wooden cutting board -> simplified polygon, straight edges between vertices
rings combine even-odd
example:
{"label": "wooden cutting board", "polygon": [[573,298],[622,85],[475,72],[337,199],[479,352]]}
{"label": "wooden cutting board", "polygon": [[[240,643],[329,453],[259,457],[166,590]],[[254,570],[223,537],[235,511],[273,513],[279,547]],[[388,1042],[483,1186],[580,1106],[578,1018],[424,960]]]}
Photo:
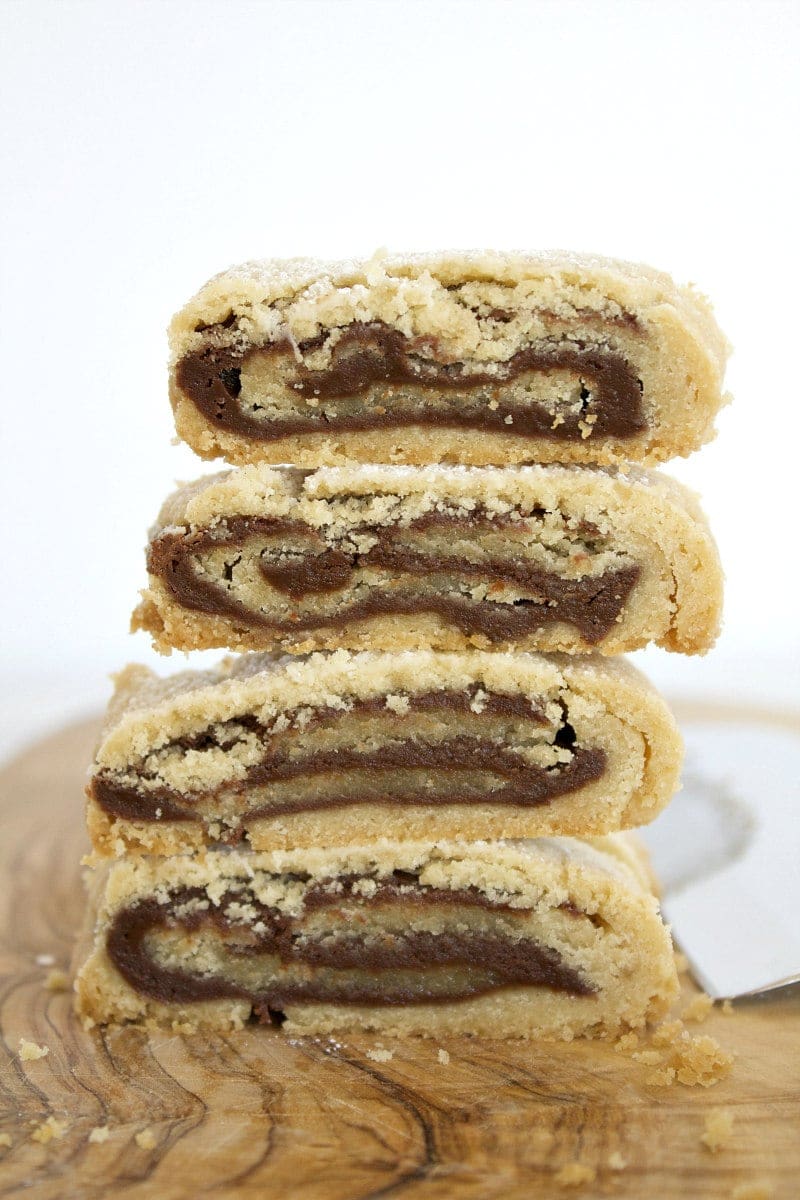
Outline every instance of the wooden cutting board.
{"label": "wooden cutting board", "polygon": [[[276,1031],[258,1028],[212,1038],[148,1035],[136,1029],[86,1033],[72,1016],[70,993],[46,990],[43,954],[66,969],[84,905],[78,863],[86,845],[82,825],[82,787],[96,731],[95,722],[73,726],[35,745],[0,773],[0,927],[3,1035],[0,1134],[10,1134],[11,1148],[0,1147],[0,1196],[177,1200],[196,1196],[358,1200],[381,1197],[451,1198],[606,1196],[664,1200],[728,1197],[737,1185],[764,1179],[786,1200],[800,1195],[800,998],[738,1006],[732,1017],[716,1012],[696,1031],[713,1035],[738,1057],[732,1076],[711,1089],[649,1086],[646,1067],[603,1043],[531,1044],[470,1040],[382,1042],[393,1053],[390,1062],[374,1061],[375,1036],[288,1040]],[[734,1112],[736,1134],[728,1147],[714,1156],[700,1142],[706,1114],[719,1105]],[[565,1164],[578,1161],[597,1170],[596,1180],[579,1188],[561,1191],[553,1178]],[[63,1136],[43,1145],[31,1139],[32,1130],[51,1116],[67,1125]],[[50,1047],[47,1057],[23,1064],[17,1055],[20,1036]],[[109,1126],[107,1142],[88,1142],[93,1126]],[[618,1153],[627,1166],[613,1171],[608,1159]]]}

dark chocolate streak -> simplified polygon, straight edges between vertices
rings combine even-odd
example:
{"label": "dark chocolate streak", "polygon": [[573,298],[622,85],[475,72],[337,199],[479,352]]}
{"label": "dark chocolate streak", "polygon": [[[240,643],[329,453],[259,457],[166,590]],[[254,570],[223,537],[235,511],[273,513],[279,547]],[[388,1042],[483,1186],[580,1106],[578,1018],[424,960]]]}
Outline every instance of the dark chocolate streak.
{"label": "dark chocolate streak", "polygon": [[[511,356],[494,375],[457,363],[444,364],[424,356],[431,339],[410,339],[381,322],[355,323],[347,327],[332,350],[330,366],[315,371],[298,362],[286,383],[302,397],[332,400],[364,394],[374,383],[395,386],[408,384],[466,394],[479,387],[490,388],[501,404],[495,411],[482,404],[479,410],[465,411],[456,404],[443,413],[422,405],[391,410],[373,408],[359,413],[329,412],[278,419],[260,419],[245,411],[240,401],[242,365],[252,356],[294,355],[286,340],[239,351],[213,343],[186,355],[176,365],[176,385],[213,425],[257,441],[273,441],[286,436],[317,432],[343,432],[427,425],[443,428],[471,429],[558,441],[582,440],[585,416],[593,415],[592,437],[629,438],[647,429],[642,407],[642,386],[626,359],[616,351],[578,341],[539,341]],[[554,414],[539,402],[509,404],[503,401],[503,386],[524,374],[544,373],[560,369],[575,373],[591,394],[584,412],[569,414],[554,428]],[[301,354],[319,347],[321,338],[300,345]],[[509,414],[514,424],[504,423]]]}
{"label": "dark chocolate streak", "polygon": [[[207,898],[201,889],[182,889],[171,893],[167,906],[147,899],[117,913],[106,939],[107,954],[119,972],[136,991],[166,1004],[232,998],[252,1001],[258,1018],[268,1022],[276,1011],[291,1003],[318,1002],[382,1005],[455,1001],[514,985],[534,985],[585,997],[597,991],[577,970],[567,966],[556,951],[529,938],[514,940],[505,935],[389,931],[365,944],[344,924],[345,934],[304,939],[298,918],[287,917],[247,894],[245,901],[253,907],[265,930],[256,935],[251,926],[239,926],[226,917],[224,910],[231,901],[242,901],[241,893],[230,893],[204,911],[173,917],[170,910],[194,900]],[[326,972],[290,982],[275,981],[263,991],[252,991],[222,977],[201,976],[155,964],[144,943],[149,932],[162,928],[197,929],[210,924],[228,936],[230,957],[261,954],[277,955],[284,964],[303,964]],[[403,882],[381,883],[369,899],[316,885],[306,893],[305,912],[346,905],[367,911],[373,906],[459,905],[503,910],[504,914],[527,916],[527,911],[494,902],[474,888],[452,891]],[[391,979],[391,971],[416,970],[445,965],[472,967],[469,981],[460,989],[426,991],[423,985],[411,988]],[[375,972],[370,981],[348,979],[346,971],[353,968]],[[242,930],[242,941],[236,945],[236,930]],[[343,972],[338,978],[330,976],[330,970]]]}
{"label": "dark chocolate streak", "polygon": [[[614,626],[641,574],[638,565],[630,565],[577,579],[567,579],[524,560],[493,558],[476,565],[456,556],[434,558],[393,543],[409,530],[434,524],[457,531],[470,524],[463,519],[439,515],[433,520],[428,516],[402,530],[381,530],[381,540],[364,554],[348,554],[328,548],[317,532],[303,523],[263,518],[232,518],[210,531],[200,530],[193,533],[165,532],[154,539],[148,550],[148,571],[162,579],[173,598],[183,607],[224,618],[245,626],[297,633],[310,629],[342,628],[356,621],[380,616],[433,613],[468,635],[481,634],[493,642],[516,640],[558,621],[574,626],[587,644],[598,645]],[[231,596],[223,586],[196,573],[195,558],[212,549],[228,546],[243,550],[246,540],[259,535],[301,540],[307,547],[288,563],[275,564],[259,559],[259,570],[270,585],[296,602],[309,594],[330,594],[347,586],[358,569],[386,569],[397,575],[429,576],[440,573],[462,579],[503,582],[529,592],[535,597],[510,604],[396,588],[371,589],[367,596],[330,615],[293,613],[289,618],[268,617]]]}

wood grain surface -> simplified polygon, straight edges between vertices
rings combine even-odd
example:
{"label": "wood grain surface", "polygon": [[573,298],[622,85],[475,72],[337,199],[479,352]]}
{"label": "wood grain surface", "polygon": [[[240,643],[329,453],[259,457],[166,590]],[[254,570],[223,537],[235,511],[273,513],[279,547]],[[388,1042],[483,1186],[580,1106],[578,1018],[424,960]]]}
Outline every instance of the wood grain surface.
{"label": "wood grain surface", "polygon": [[[764,1180],[785,1200],[800,1196],[800,1000],[789,998],[739,1007],[731,1017],[715,1012],[697,1032],[710,1033],[738,1057],[731,1077],[712,1088],[656,1088],[644,1082],[649,1069],[606,1045],[505,1043],[463,1039],[382,1043],[393,1055],[388,1063],[373,1060],[376,1037],[288,1040],[277,1031],[255,1027],[230,1036],[188,1038],[130,1030],[84,1032],[72,1016],[70,992],[47,990],[45,955],[66,969],[83,906],[78,860],[83,851],[82,786],[97,727],[89,723],[71,727],[29,749],[0,773],[0,902],[2,1061],[0,1136],[9,1135],[11,1147],[0,1146],[0,1195],[45,1198],[283,1197],[310,1200],[401,1198],[601,1196],[694,1200],[729,1196],[738,1185]],[[715,1156],[700,1143],[705,1116],[712,1107],[729,1108],[735,1116],[734,1139]],[[595,1168],[595,1181],[561,1191],[554,1176],[572,1161]],[[63,1135],[42,1145],[30,1136],[50,1116],[65,1124]],[[18,1054],[20,1037],[49,1046],[47,1057],[23,1063]],[[107,1125],[111,1134],[102,1144],[88,1141],[92,1128]],[[618,1153],[627,1166],[614,1171],[608,1159]]]}

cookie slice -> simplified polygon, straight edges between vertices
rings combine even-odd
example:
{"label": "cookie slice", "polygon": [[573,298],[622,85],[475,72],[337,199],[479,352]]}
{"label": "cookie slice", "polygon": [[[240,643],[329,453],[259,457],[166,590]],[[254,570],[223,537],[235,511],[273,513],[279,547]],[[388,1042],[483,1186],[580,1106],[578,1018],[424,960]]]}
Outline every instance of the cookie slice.
{"label": "cookie slice", "polygon": [[514,843],[398,843],[287,853],[212,852],[205,856],[124,860],[97,874],[77,988],[77,1010],[87,1024],[143,1020],[184,1030],[237,1028],[250,1019],[281,1025],[288,1034],[318,1034],[341,1030],[367,1030],[400,1035],[476,1034],[491,1037],[561,1037],[609,1035],[662,1015],[677,991],[673,954],[644,866],[625,834],[598,840],[546,839]]}
{"label": "cookie slice", "polygon": [[292,463],[302,466],[336,465],[346,461],[423,464],[446,462],[478,465],[561,461],[587,463],[654,462],[689,453],[712,437],[714,416],[723,402],[722,382],[727,346],[702,295],[649,268],[596,257],[474,252],[375,257],[368,262],[326,263],[305,259],[257,262],[230,269],[208,282],[171,323],[171,397],[179,435],[203,458],[224,457],[232,463]]}
{"label": "cookie slice", "polygon": [[159,650],[221,647],[303,653],[319,649],[392,650],[422,647],[460,651],[471,647],[617,654],[652,642],[683,653],[703,653],[713,644],[719,625],[723,580],[716,547],[692,494],[670,479],[651,473],[559,466],[507,468],[352,466],[311,472],[255,466],[207,478],[182,488],[167,501],[151,534],[147,555],[149,583],[132,624],[151,633]]}
{"label": "cookie slice", "polygon": [[681,740],[666,705],[636,671],[620,660],[483,653],[445,654],[425,651],[380,654],[336,652],[292,661],[255,654],[228,660],[215,672],[187,672],[162,680],[143,667],[129,667],[121,674],[88,787],[88,825],[95,849],[100,856],[142,851],[167,855],[245,839],[256,850],[359,844],[388,839],[529,837],[544,834],[598,834],[642,824],[655,816],[676,790],[681,758]]}

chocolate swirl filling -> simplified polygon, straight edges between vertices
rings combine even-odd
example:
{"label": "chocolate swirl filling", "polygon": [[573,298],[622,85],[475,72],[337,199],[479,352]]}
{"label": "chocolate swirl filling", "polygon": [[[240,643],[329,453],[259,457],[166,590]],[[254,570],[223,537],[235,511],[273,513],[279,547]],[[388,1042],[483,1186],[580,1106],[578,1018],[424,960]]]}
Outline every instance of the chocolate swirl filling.
{"label": "chocolate swirl filling", "polygon": [[[148,552],[148,571],[163,581],[171,597],[182,607],[227,619],[237,626],[296,634],[312,629],[345,627],[356,621],[385,616],[432,614],[469,636],[479,634],[496,643],[517,640],[560,621],[576,628],[587,645],[598,645],[616,624],[640,575],[640,567],[630,563],[578,578],[567,578],[521,557],[491,557],[473,565],[461,556],[435,555],[401,544],[401,539],[416,531],[436,526],[447,537],[469,529],[476,539],[484,532],[495,532],[502,521],[490,522],[432,513],[401,528],[381,528],[377,543],[365,553],[348,553],[328,545],[315,529],[299,521],[233,516],[210,530],[190,532],[163,531],[151,542]],[[369,587],[361,598],[346,600],[332,612],[316,606],[310,611],[267,614],[241,601],[221,581],[198,569],[198,560],[210,551],[228,546],[239,555],[252,554],[262,578],[274,589],[296,604],[312,597],[331,596],[353,585],[363,571],[386,570],[393,575],[393,587]],[[528,594],[508,604],[485,597],[478,600],[459,592],[459,585],[473,586],[477,583],[508,585]],[[278,560],[268,558],[255,544],[259,538],[278,538],[290,551]],[[425,584],[434,575],[453,584],[447,591],[436,590]]]}
{"label": "chocolate swirl filling", "polygon": [[[264,740],[263,756],[240,776],[206,791],[181,792],[168,787],[139,784],[101,770],[89,784],[89,793],[108,816],[135,821],[206,821],[202,811],[220,802],[238,809],[238,817],[227,816],[226,840],[234,842],[242,839],[247,822],[261,818],[365,804],[398,806],[448,804],[468,805],[487,804],[536,807],[575,792],[603,777],[607,754],[599,747],[576,747],[574,730],[565,722],[554,736],[555,745],[568,753],[568,760],[545,768],[485,736],[455,731],[438,741],[403,735],[403,719],[385,710],[383,698],[355,702],[346,714],[337,715],[337,720],[381,714],[391,719],[395,736],[373,750],[346,746],[303,753],[273,738],[251,717],[238,718],[236,730],[249,729]],[[480,715],[472,714],[473,721],[509,715],[543,726],[547,720],[524,695],[486,694]],[[409,697],[409,712],[471,712],[474,694],[436,691]],[[282,789],[264,804],[247,798],[253,789],[296,782],[305,784],[317,778],[327,785],[318,791]],[[176,743],[183,750],[227,745],[219,730],[212,736],[183,739]],[[423,784],[412,772],[426,772]]]}
{"label": "chocolate swirl filling", "polygon": [[[263,904],[248,891],[231,891],[213,906],[200,888],[172,890],[165,903],[146,898],[116,913],[105,942],[110,960],[129,985],[139,993],[169,1005],[231,998],[250,1001],[259,1020],[281,1023],[286,1005],[312,1002],[385,1006],[458,1001],[512,986],[538,986],[577,996],[593,996],[597,989],[553,949],[528,936],[515,937],[508,924],[529,916],[531,911],[496,902],[475,888],[451,890],[421,886],[413,875],[401,872],[380,883],[370,879],[368,897],[353,890],[354,877],[339,879],[336,886],[316,884],[306,890],[302,915],[291,917]],[[221,951],[215,971],[192,969],[188,963],[156,961],[150,939],[166,931],[189,935],[198,931],[211,934]],[[424,907],[441,909],[443,916],[441,931],[414,930],[405,922],[381,926],[381,915],[421,912]],[[482,908],[503,914],[504,922],[470,930],[462,918]],[[264,956],[263,971],[249,971],[246,983],[236,961]],[[306,917],[330,912],[330,920],[304,929]],[[252,919],[246,923],[232,915],[244,902]],[[586,917],[566,906],[568,917]]]}
{"label": "chocolate swirl filling", "polygon": [[[175,376],[178,389],[216,427],[252,440],[267,442],[290,436],[317,432],[334,433],[421,426],[475,430],[556,441],[575,441],[587,436],[628,439],[646,430],[641,382],[623,355],[600,344],[592,345],[579,340],[540,340],[495,365],[492,373],[468,362],[442,362],[431,356],[432,339],[411,339],[380,321],[348,325],[332,348],[329,365],[316,371],[295,358],[294,349],[285,339],[241,350],[221,344],[221,327],[206,328],[208,344],[178,360]],[[303,398],[326,401],[324,410],[306,410],[284,417],[268,417],[243,403],[242,369],[253,356],[271,357],[278,355],[287,359],[287,387]],[[545,404],[533,400],[523,403],[504,400],[504,387],[514,381],[555,371],[567,372],[580,383],[583,402],[580,412],[565,412],[559,421]],[[444,410],[424,404],[424,392],[451,393],[457,401]],[[502,403],[495,410],[485,403],[469,407],[462,398],[479,393]],[[335,403],[355,397],[390,401],[389,406],[364,404],[359,408]],[[418,400],[391,394],[391,388],[419,388],[422,394]],[[324,343],[324,336],[298,345],[300,355],[315,351]]]}

